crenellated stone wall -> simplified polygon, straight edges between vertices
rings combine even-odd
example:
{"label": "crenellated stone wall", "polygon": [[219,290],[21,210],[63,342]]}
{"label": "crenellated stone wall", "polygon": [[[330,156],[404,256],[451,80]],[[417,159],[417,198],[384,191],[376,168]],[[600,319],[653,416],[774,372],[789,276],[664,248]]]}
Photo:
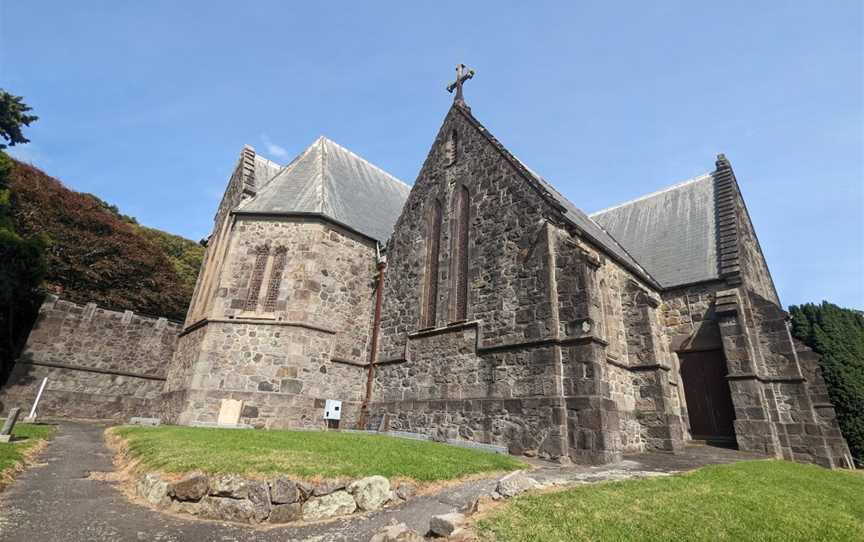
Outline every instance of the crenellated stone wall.
{"label": "crenellated stone wall", "polygon": [[49,296],[42,306],[36,323],[6,385],[0,393],[3,412],[14,406],[30,409],[43,378],[48,377],[48,383],[38,408],[40,416],[106,419],[125,419],[131,416],[150,416],[156,407],[152,400],[160,398],[168,364],[172,356],[181,326],[177,322],[136,314],[131,311],[120,312],[97,307],[95,303],[80,305]]}

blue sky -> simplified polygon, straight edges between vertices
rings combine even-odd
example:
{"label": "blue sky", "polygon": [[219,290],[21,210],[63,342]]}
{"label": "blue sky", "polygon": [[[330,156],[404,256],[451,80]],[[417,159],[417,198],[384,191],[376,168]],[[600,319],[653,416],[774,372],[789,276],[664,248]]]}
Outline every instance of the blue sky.
{"label": "blue sky", "polygon": [[14,151],[76,190],[94,193],[147,224],[198,240],[209,232],[218,200],[243,143],[252,144],[262,154],[284,164],[322,133],[411,184],[451,102],[445,88],[458,61],[476,68],[477,77],[466,85],[466,97],[476,116],[521,159],[552,182],[579,207],[592,212],[710,171],[717,152],[725,152],[733,164],[784,305],[823,300],[864,309],[864,15],[861,1],[804,2],[443,2],[48,2],[0,2],[0,86],[24,96],[41,118],[28,133],[33,142]]}

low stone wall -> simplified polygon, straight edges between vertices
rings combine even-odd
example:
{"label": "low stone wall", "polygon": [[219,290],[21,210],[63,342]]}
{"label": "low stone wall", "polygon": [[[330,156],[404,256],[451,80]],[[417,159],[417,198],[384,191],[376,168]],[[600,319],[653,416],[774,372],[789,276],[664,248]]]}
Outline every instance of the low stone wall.
{"label": "low stone wall", "polygon": [[167,369],[176,345],[180,324],[166,319],[99,308],[94,303],[79,305],[49,295],[42,306],[36,323],[6,385],[0,392],[0,413],[15,407],[30,409],[43,379],[49,378],[37,411],[40,416],[122,420],[134,416],[151,416],[163,389]]}
{"label": "low stone wall", "polygon": [[267,480],[248,479],[235,475],[210,476],[200,473],[193,473],[175,481],[168,481],[154,473],[147,473],[136,482],[136,493],[149,504],[166,511],[192,515],[205,519],[255,524],[260,523],[284,524],[299,521],[318,521],[359,512],[375,511],[388,505],[401,503],[413,496],[416,488],[412,484],[402,483],[394,486],[386,477],[372,476],[353,481],[330,480],[312,484],[282,476]]}

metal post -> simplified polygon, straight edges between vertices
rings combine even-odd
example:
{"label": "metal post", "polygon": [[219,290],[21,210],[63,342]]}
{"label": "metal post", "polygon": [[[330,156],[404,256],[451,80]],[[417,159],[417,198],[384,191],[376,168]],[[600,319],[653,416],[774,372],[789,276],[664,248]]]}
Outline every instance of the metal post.
{"label": "metal post", "polygon": [[44,377],[41,384],[35,400],[32,407],[29,415],[25,421],[31,422],[35,422],[36,409],[40,400],[47,383],[47,377]]}

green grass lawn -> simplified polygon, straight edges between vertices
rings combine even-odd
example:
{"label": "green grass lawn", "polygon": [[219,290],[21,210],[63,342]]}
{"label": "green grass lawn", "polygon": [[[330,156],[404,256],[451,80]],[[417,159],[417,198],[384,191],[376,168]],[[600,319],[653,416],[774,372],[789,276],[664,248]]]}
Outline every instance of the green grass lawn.
{"label": "green grass lawn", "polygon": [[526,466],[512,457],[425,441],[418,441],[368,434],[315,431],[247,430],[166,426],[158,427],[133,427],[125,426],[112,429],[115,434],[125,439],[132,457],[141,461],[145,467],[168,473],[176,473],[200,470],[209,473],[233,473],[254,476],[268,476],[283,473],[305,478],[354,478],[376,474],[390,478],[402,477],[422,482],[450,480],[471,474],[515,470]]}
{"label": "green grass lawn", "polygon": [[[0,443],[0,480],[6,478],[12,471],[17,464],[23,461],[26,452],[41,441],[49,439],[55,430],[54,426],[28,424],[18,423],[13,430],[14,441],[7,443]],[[0,419],[0,425],[5,420]]]}
{"label": "green grass lawn", "polygon": [[830,471],[819,467],[779,461],[753,461],[704,468],[691,473],[666,478],[628,481],[581,487],[560,492],[525,496],[491,512],[476,525],[482,539],[500,542],[531,541],[783,541],[864,541],[864,477],[847,471]]}

